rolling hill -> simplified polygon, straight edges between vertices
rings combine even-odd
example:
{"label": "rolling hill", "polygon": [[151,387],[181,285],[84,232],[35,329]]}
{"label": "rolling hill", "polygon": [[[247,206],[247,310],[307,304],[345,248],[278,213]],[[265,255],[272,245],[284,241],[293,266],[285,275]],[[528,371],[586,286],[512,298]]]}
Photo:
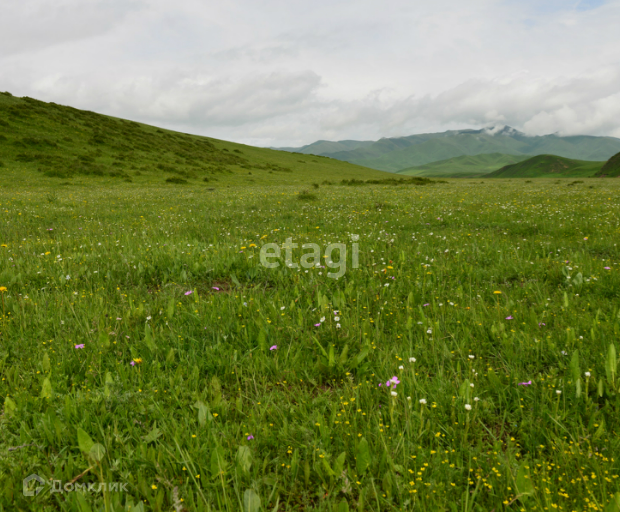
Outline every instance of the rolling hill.
{"label": "rolling hill", "polygon": [[493,153],[470,156],[469,155],[456,157],[398,171],[398,174],[423,177],[452,178],[478,177],[483,176],[504,166],[520,162],[527,159],[527,156],[511,155],[507,155],[499,153]]}
{"label": "rolling hill", "polygon": [[546,135],[542,136],[529,136],[509,127],[505,127],[501,129],[463,130],[414,135],[396,138],[384,138],[372,143],[361,141],[359,147],[353,148],[353,141],[341,141],[352,149],[338,150],[342,145],[327,146],[324,141],[299,148],[286,148],[290,150],[311,152],[376,169],[392,172],[460,156],[495,153],[532,156],[543,154],[555,154],[566,158],[596,161],[603,161],[620,151],[620,139],[611,137]]}
{"label": "rolling hill", "polygon": [[8,93],[0,93],[0,174],[2,187],[10,184],[22,186],[34,183],[67,182],[85,184],[95,181],[170,184],[192,183],[210,187],[244,184],[320,183],[324,181],[359,180],[378,180],[394,177],[385,173],[341,161],[313,155],[299,155],[166,130],[147,125],[24,97],[19,99]]}
{"label": "rolling hill", "polygon": [[596,162],[570,159],[561,157],[554,155],[539,155],[518,163],[505,166],[500,169],[485,175],[485,178],[535,178],[590,177],[594,176],[603,166],[605,162]]}
{"label": "rolling hill", "polygon": [[610,158],[600,170],[596,175],[602,177],[620,177],[620,153],[618,153]]}

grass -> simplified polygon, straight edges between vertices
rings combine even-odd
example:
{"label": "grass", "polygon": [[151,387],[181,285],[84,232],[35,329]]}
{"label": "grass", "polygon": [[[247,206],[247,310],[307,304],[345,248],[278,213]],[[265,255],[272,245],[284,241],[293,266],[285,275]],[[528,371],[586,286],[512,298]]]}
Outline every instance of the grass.
{"label": "grass", "polygon": [[[191,178],[184,185],[84,176],[50,187],[50,177],[4,179],[0,191],[0,293],[2,300],[0,347],[0,390],[4,401],[0,421],[0,509],[8,511],[55,510],[253,511],[516,510],[618,510],[611,497],[620,489],[620,385],[617,370],[620,280],[618,239],[619,183],[602,179],[592,185],[554,181],[458,180],[427,186],[409,185],[315,186],[315,201],[300,202],[295,169],[274,185],[236,183],[213,190]],[[328,261],[311,269],[284,266],[269,270],[259,264],[259,248],[266,243],[349,243],[358,234],[360,264],[336,281],[326,276]],[[22,480],[31,473],[72,484],[125,483],[128,492],[42,492],[33,498],[22,495]],[[401,383],[386,387],[393,376]]]}
{"label": "grass", "polygon": [[509,155],[497,153],[470,156],[466,155],[435,162],[421,166],[400,170],[398,174],[413,176],[443,178],[466,178],[481,177],[504,166],[516,163],[527,159],[529,156],[519,155]]}
{"label": "grass", "polygon": [[577,177],[592,177],[601,170],[605,162],[595,162],[569,159],[553,155],[539,155],[517,163],[505,166],[497,170],[486,175],[487,178],[549,178],[556,177],[560,178]]}

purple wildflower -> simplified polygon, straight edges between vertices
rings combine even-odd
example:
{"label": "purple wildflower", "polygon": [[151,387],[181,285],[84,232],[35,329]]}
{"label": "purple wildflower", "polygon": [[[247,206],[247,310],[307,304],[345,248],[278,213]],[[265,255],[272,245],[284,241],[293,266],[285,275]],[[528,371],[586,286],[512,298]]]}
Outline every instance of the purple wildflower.
{"label": "purple wildflower", "polygon": [[504,319],[508,320],[512,320],[514,318],[511,316],[509,316]]}
{"label": "purple wildflower", "polygon": [[130,363],[131,366],[135,366],[135,361],[132,360]]}
{"label": "purple wildflower", "polygon": [[253,440],[254,438],[254,436],[250,434],[250,435],[247,436],[247,440],[250,441],[248,440]]}
{"label": "purple wildflower", "polygon": [[518,383],[518,385],[523,386],[528,386],[532,384],[532,381],[530,380],[527,382]]}
{"label": "purple wildflower", "polygon": [[77,344],[76,346],[75,344],[75,349],[83,349],[85,348],[85,344]]}
{"label": "purple wildflower", "polygon": [[183,294],[186,296],[190,295],[194,292],[191,290],[187,291]]}
{"label": "purple wildflower", "polygon": [[270,347],[270,351],[277,350],[278,346],[277,348],[277,345],[274,345]]}

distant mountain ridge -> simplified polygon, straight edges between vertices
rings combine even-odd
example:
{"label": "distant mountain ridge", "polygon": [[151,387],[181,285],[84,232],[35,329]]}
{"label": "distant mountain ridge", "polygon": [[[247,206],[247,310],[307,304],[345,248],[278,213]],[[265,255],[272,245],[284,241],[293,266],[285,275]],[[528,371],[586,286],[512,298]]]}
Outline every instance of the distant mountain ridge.
{"label": "distant mountain ridge", "polygon": [[532,156],[546,154],[552,154],[572,159],[595,161],[604,161],[620,151],[620,139],[612,137],[579,135],[573,136],[561,136],[554,134],[539,136],[530,136],[508,126],[475,130],[471,129],[419,134],[404,137],[384,138],[377,141],[320,141],[298,148],[278,148],[282,150],[324,156],[380,170],[394,172],[460,156],[499,153],[507,155],[519,155]]}

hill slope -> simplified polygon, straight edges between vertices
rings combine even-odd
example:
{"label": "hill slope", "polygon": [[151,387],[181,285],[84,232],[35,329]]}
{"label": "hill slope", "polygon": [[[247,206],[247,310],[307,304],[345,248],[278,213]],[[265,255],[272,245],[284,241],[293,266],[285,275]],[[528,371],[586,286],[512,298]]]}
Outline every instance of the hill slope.
{"label": "hill slope", "polygon": [[504,166],[520,162],[528,158],[527,156],[511,155],[507,155],[499,153],[493,153],[470,156],[460,156],[398,171],[398,174],[411,176],[447,178],[468,177],[478,177],[483,176]]}
{"label": "hill slope", "polygon": [[484,178],[529,178],[548,177],[552,178],[557,177],[592,177],[600,170],[605,162],[598,162],[575,160],[561,157],[554,155],[539,155],[518,163],[506,166],[496,171],[487,174]]}
{"label": "hill slope", "polygon": [[319,156],[305,156],[263,148],[258,148],[210,138],[185,134],[29,98],[18,98],[6,93],[0,93],[0,175],[5,186],[9,183],[27,184],[42,179],[52,182],[69,179],[73,182],[85,184],[94,180],[114,181],[198,183],[207,186],[253,183],[271,184],[320,182],[324,180],[361,179],[382,179],[390,176],[382,172]]}
{"label": "hill slope", "polygon": [[620,177],[620,153],[618,153],[610,158],[596,175],[603,177]]}
{"label": "hill slope", "polygon": [[[438,133],[422,134],[396,138],[385,138],[370,144],[363,142],[359,147],[335,152],[319,153],[338,159],[377,169],[393,172],[459,156],[498,153],[514,155],[525,155],[554,154],[573,159],[600,161],[606,160],[620,150],[620,139],[609,137],[579,136],[560,137],[556,135],[528,136],[509,127],[505,127],[499,130],[461,130]],[[323,151],[326,147],[324,143],[319,145],[304,146],[305,151]]]}

